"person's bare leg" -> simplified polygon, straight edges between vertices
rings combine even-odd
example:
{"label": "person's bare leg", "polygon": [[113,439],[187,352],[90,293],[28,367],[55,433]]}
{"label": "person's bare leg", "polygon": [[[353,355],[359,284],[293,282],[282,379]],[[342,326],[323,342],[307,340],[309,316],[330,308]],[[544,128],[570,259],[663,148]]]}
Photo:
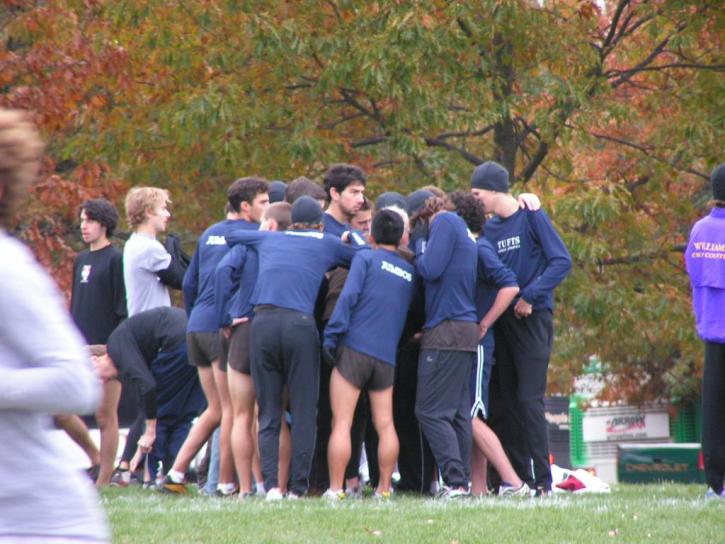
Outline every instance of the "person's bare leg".
{"label": "person's bare leg", "polygon": [[214,380],[211,367],[197,367],[198,373],[201,386],[207,400],[207,407],[194,424],[179,451],[171,469],[182,473],[186,472],[192,460],[206,442],[221,420],[221,406]]}
{"label": "person's bare leg", "polygon": [[220,439],[219,444],[220,448],[219,469],[219,484],[234,484],[234,465],[231,447],[231,432],[233,421],[233,414],[226,372],[222,371],[219,367],[219,359],[212,361],[214,380],[219,398],[221,407]]}
{"label": "person's bare leg", "polygon": [[393,413],[392,386],[380,391],[368,391],[373,422],[379,438],[378,451],[378,459],[380,475],[377,492],[382,493],[390,492],[392,488],[392,476],[399,453],[399,442],[393,421]]}
{"label": "person's bare leg", "polygon": [[92,466],[98,465],[100,461],[100,453],[91,437],[85,424],[79,416],[72,414],[62,414],[54,416],[56,424],[65,431],[72,440],[82,449],[89,459]]}
{"label": "person's bare leg", "polygon": [[100,468],[96,485],[101,486],[110,484],[118,450],[119,434],[118,407],[122,390],[121,382],[117,380],[111,380],[103,384],[103,393],[100,405],[96,413],[96,420],[98,424],[100,433]]}
{"label": "person's bare leg", "polygon": [[520,487],[522,483],[512,466],[496,434],[480,419],[474,417],[472,429],[474,444],[483,454],[498,472],[503,481],[515,487]]}
{"label": "person's bare leg", "polygon": [[487,493],[487,462],[486,458],[474,442],[472,450],[471,469],[471,494],[476,497],[486,495]]}
{"label": "person's bare leg", "polygon": [[360,392],[356,387],[349,382],[334,367],[330,380],[330,400],[332,415],[332,429],[328,445],[328,457],[330,488],[334,491],[340,491],[343,487],[345,470],[351,455],[351,445],[350,432],[355,411]]}
{"label": "person's bare leg", "polygon": [[255,447],[252,435],[252,425],[254,412],[255,398],[254,386],[251,376],[228,367],[227,375],[233,414],[233,421],[231,433],[231,444],[234,462],[239,482],[240,498],[245,493],[252,493],[252,474],[253,454]]}

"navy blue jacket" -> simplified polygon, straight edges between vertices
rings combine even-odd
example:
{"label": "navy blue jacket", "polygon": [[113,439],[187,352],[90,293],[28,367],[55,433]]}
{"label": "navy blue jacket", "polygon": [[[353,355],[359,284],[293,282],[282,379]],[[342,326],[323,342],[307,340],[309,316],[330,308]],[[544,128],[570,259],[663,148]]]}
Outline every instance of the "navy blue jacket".
{"label": "navy blue jacket", "polygon": [[315,231],[259,232],[238,230],[227,237],[227,243],[231,246],[242,244],[257,249],[259,257],[259,270],[257,283],[251,301],[256,305],[267,304],[298,311],[307,315],[313,315],[315,304],[322,280],[325,272],[338,266],[349,266],[357,248],[344,243],[336,236]]}
{"label": "navy blue jacket", "polygon": [[[517,286],[516,274],[502,263],[492,245],[482,236],[477,239],[478,269],[477,275],[478,279],[475,298],[478,322],[480,322],[492,306],[500,289],[506,287]],[[486,347],[493,349],[494,343],[493,327],[489,327],[481,343]]]}
{"label": "navy blue jacket", "polygon": [[215,298],[215,311],[219,328],[230,326],[234,318],[253,317],[253,306],[251,299],[256,283],[258,274],[258,256],[256,251],[243,245],[235,245],[217,265],[214,278]]}
{"label": "navy blue jacket", "polygon": [[257,230],[260,225],[243,220],[226,220],[213,225],[206,230],[199,239],[195,253],[184,277],[183,289],[185,308],[189,319],[186,332],[212,332],[218,330],[218,320],[215,313],[214,290],[214,273],[217,265],[229,249],[225,238],[231,233],[240,229]]}
{"label": "navy blue jacket", "polygon": [[567,249],[544,210],[532,211],[521,209],[507,218],[495,217],[486,222],[484,229],[484,237],[494,246],[501,261],[515,272],[521,290],[518,296],[532,305],[534,310],[548,309],[553,311],[553,291],[568,275],[573,264]]}
{"label": "navy blue jacket", "polygon": [[324,344],[334,350],[340,343],[354,350],[395,366],[397,348],[416,285],[414,267],[395,253],[384,249],[367,251],[359,251],[353,260],[346,282],[324,333]]}
{"label": "navy blue jacket", "polygon": [[431,329],[445,320],[472,322],[477,322],[475,296],[477,273],[477,248],[475,240],[462,219],[452,212],[443,212],[434,218],[428,240],[418,240],[416,247],[416,271],[425,282],[425,304],[426,322],[423,329]]}

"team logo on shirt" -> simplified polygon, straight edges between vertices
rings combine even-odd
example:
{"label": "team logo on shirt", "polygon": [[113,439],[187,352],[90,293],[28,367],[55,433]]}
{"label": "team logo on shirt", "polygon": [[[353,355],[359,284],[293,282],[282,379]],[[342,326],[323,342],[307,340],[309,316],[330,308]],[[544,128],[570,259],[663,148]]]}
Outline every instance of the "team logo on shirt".
{"label": "team logo on shirt", "polygon": [[296,231],[285,231],[284,233],[285,235],[305,237],[319,239],[323,239],[324,234],[320,232]]}
{"label": "team logo on shirt", "polygon": [[88,283],[88,281],[91,271],[92,266],[89,264],[85,265],[84,264],[81,270],[81,282],[79,283]]}
{"label": "team logo on shirt", "polygon": [[497,252],[500,254],[505,253],[510,251],[519,250],[521,246],[520,236],[511,237],[497,241]]}
{"label": "team logo on shirt", "polygon": [[209,246],[221,246],[226,245],[226,240],[224,236],[215,235],[211,235],[207,238],[206,245]]}
{"label": "team logo on shirt", "polygon": [[405,280],[405,281],[412,282],[412,274],[406,271],[401,268],[386,261],[381,261],[381,269],[388,272],[393,274]]}

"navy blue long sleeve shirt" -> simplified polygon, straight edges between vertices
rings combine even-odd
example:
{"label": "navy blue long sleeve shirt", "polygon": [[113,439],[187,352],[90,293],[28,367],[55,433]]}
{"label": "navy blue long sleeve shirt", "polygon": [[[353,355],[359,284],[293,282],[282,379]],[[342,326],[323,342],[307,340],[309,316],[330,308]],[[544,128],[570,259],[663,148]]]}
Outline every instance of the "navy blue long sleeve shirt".
{"label": "navy blue long sleeve shirt", "polygon": [[463,220],[452,212],[444,212],[436,216],[432,223],[428,241],[419,240],[416,246],[416,271],[425,282],[425,304],[426,322],[423,329],[431,329],[445,320],[471,322],[477,322],[475,296],[477,273],[477,247],[474,239]]}
{"label": "navy blue long sleeve shirt", "polygon": [[257,230],[260,225],[243,220],[226,220],[213,225],[206,230],[199,239],[195,253],[184,277],[183,289],[185,308],[189,317],[187,332],[212,332],[218,330],[218,321],[216,316],[214,298],[214,273],[217,265],[229,249],[226,238],[229,234],[240,229]]}
{"label": "navy blue long sleeve shirt", "polygon": [[494,246],[501,261],[515,273],[521,290],[518,296],[533,306],[534,310],[546,309],[553,310],[553,291],[567,276],[571,269],[572,261],[567,249],[548,216],[543,210],[532,211],[521,209],[507,218],[495,217],[486,222],[484,229],[484,237]]}
{"label": "navy blue long sleeve shirt", "polygon": [[[477,320],[480,322],[492,306],[495,301],[499,289],[506,287],[518,286],[515,273],[501,262],[494,248],[482,235],[477,241],[477,251],[478,259],[476,297]],[[494,340],[493,329],[491,326],[487,331],[482,343],[486,347],[494,348]]]}
{"label": "navy blue long sleeve shirt", "polygon": [[215,304],[217,320],[219,328],[230,326],[234,318],[253,317],[253,305],[251,299],[256,284],[258,273],[258,256],[256,251],[240,244],[233,247],[217,265],[214,278],[215,292]]}
{"label": "navy blue long sleeve shirt", "polygon": [[414,267],[395,253],[384,249],[368,251],[359,251],[353,260],[346,282],[324,333],[324,344],[333,349],[340,343],[354,350],[395,366],[397,348],[416,285],[415,272]]}
{"label": "navy blue long sleeve shirt", "polygon": [[337,236],[314,231],[257,232],[238,230],[227,236],[227,243],[231,246],[242,244],[256,249],[259,256],[259,271],[256,287],[251,299],[255,305],[268,304],[297,311],[312,316],[322,280],[325,272],[338,266],[349,266],[356,250],[367,246],[354,247],[344,243]]}

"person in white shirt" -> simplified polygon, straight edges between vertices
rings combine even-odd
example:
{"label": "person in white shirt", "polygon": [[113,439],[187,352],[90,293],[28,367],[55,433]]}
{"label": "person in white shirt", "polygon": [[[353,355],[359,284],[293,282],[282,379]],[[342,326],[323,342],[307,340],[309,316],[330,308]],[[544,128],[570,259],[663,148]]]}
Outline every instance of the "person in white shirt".
{"label": "person in white shirt", "polygon": [[128,223],[133,232],[124,247],[123,264],[127,297],[128,315],[130,317],[140,312],[162,306],[170,306],[171,302],[168,287],[162,280],[159,274],[169,268],[173,258],[156,238],[158,234],[164,232],[171,214],[167,208],[170,202],[168,190],[152,187],[134,187],[127,193],[125,201],[126,214]]}
{"label": "person in white shirt", "polygon": [[39,170],[42,145],[33,126],[22,112],[0,110],[0,438],[0,543],[71,542],[108,542],[111,537],[92,482],[81,472],[74,469],[72,460],[54,445],[50,433],[52,414],[73,413],[90,414],[97,408],[101,393],[101,384],[94,374],[80,334],[73,324],[59,290],[24,245],[10,236],[2,227],[8,225],[20,201]]}

